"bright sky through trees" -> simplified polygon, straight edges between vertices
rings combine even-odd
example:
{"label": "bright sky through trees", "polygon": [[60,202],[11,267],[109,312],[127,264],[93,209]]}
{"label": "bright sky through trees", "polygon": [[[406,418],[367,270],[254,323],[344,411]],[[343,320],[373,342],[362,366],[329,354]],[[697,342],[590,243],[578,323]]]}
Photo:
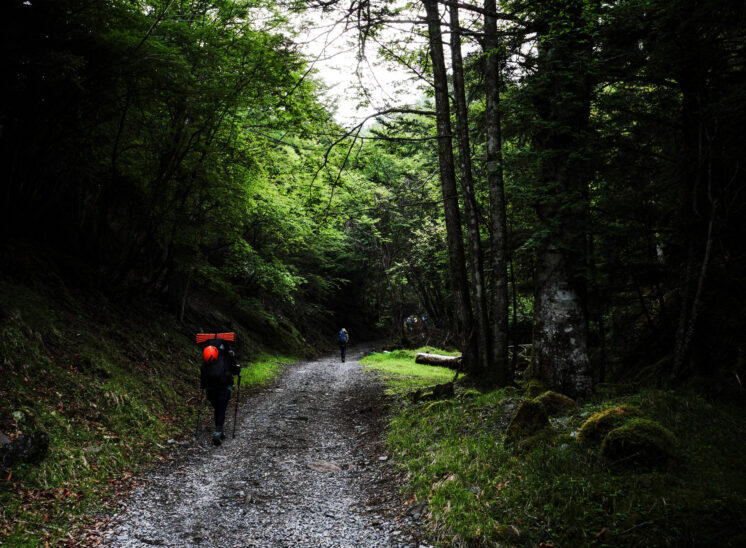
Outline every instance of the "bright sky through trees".
{"label": "bright sky through trees", "polygon": [[342,125],[349,126],[376,112],[390,107],[415,104],[422,98],[422,83],[400,66],[383,60],[378,52],[379,44],[387,45],[402,28],[391,28],[383,31],[380,38],[370,41],[362,52],[358,40],[358,30],[346,23],[341,13],[333,11],[325,13],[312,10],[299,16],[291,23],[304,28],[295,39],[303,53],[307,56],[317,72],[317,76],[328,88],[324,95],[325,100],[333,111],[335,120]]}

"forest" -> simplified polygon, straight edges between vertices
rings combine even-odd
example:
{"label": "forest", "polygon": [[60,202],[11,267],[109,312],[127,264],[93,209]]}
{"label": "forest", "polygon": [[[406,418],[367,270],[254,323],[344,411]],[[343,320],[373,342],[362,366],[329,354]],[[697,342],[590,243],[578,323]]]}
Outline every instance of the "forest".
{"label": "forest", "polygon": [[[245,334],[247,354],[316,355],[333,347],[337,330],[344,324],[358,340],[386,340],[392,348],[411,349],[426,345],[460,352],[463,378],[478,391],[523,389],[529,381],[583,403],[611,392],[683,394],[728,406],[742,422],[746,371],[746,246],[742,245],[746,203],[746,4],[736,0],[574,0],[465,2],[455,0],[5,0],[0,8],[0,170],[2,178],[1,314],[4,381],[0,382],[0,432],[20,432],[17,410],[36,396],[17,396],[28,365],[49,349],[49,367],[85,354],[60,323],[85,316],[91,338],[107,324],[153,314],[185,336],[212,322]],[[359,66],[374,58],[383,70],[403,74],[419,98],[409,103],[378,99],[371,83],[359,78],[344,93],[375,112],[341,123],[313,57],[303,46],[308,25],[331,23],[345,27]],[[706,545],[706,539],[672,535],[646,545]],[[464,532],[463,545],[492,545],[492,537]],[[3,465],[4,498],[20,488]],[[746,477],[739,475],[737,507],[745,508]],[[12,516],[3,515],[0,537],[13,534]],[[420,329],[407,327],[410,317],[422,318]],[[556,545],[581,545],[574,536]]]}

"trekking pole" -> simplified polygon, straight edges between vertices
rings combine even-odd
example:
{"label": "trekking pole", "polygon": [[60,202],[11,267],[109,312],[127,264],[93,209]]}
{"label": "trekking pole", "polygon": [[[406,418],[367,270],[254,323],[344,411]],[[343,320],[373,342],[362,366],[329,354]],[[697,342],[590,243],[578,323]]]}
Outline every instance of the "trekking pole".
{"label": "trekking pole", "polygon": [[200,388],[200,396],[198,400],[197,416],[194,437],[196,438],[198,435],[199,426],[200,422],[200,417],[203,401],[204,394],[202,390]]}
{"label": "trekking pole", "polygon": [[236,395],[236,403],[234,413],[234,420],[232,438],[235,439],[236,429],[237,412],[239,404],[241,377],[240,371],[239,369],[238,380]]}

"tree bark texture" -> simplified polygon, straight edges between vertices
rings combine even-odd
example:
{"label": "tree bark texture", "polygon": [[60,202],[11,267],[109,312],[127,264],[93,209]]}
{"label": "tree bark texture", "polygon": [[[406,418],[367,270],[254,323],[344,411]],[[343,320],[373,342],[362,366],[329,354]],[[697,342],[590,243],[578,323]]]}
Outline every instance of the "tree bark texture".
{"label": "tree bark texture", "polygon": [[[487,176],[490,200],[490,231],[492,252],[491,261],[492,270],[491,287],[492,291],[491,308],[491,352],[495,365],[496,380],[499,385],[508,385],[512,380],[512,370],[508,361],[508,297],[506,209],[504,189],[500,105],[500,47],[497,31],[497,21],[495,17],[485,16],[484,35],[485,67],[484,71],[486,100],[485,107],[486,149]],[[492,13],[496,11],[496,0],[485,0],[484,6],[486,11]]]}
{"label": "tree bark texture", "polygon": [[473,292],[474,334],[476,338],[477,352],[475,368],[483,378],[492,377],[490,351],[487,305],[484,277],[483,258],[477,206],[472,173],[471,151],[468,124],[468,117],[459,26],[458,8],[453,4],[449,9],[451,28],[451,54],[453,73],[453,89],[461,181],[461,188],[466,218],[467,240],[469,247],[471,280]]}
{"label": "tree bark texture", "polygon": [[435,93],[439,167],[443,198],[449,260],[458,337],[463,355],[464,367],[467,372],[479,374],[475,367],[475,339],[472,335],[473,323],[466,269],[460,216],[451,137],[450,108],[438,4],[436,0],[423,0],[427,18],[430,54],[433,65],[433,72]]}
{"label": "tree bark texture", "polygon": [[592,387],[588,352],[586,315],[579,295],[573,284],[571,269],[568,258],[558,243],[546,242],[539,251],[536,268],[536,289],[534,319],[534,355],[535,369],[539,371],[541,378],[549,388],[572,396],[589,394]]}

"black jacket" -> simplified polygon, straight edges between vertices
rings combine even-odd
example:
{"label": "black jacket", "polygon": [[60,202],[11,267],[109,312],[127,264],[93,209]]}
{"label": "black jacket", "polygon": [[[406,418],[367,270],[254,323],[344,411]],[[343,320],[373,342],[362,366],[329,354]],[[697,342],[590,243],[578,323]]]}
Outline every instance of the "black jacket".
{"label": "black jacket", "polygon": [[207,388],[216,388],[234,385],[233,376],[239,373],[240,369],[237,363],[234,352],[230,348],[227,342],[221,339],[212,339],[205,342],[205,347],[210,346],[215,346],[218,350],[218,360],[213,364],[209,364],[203,361],[200,371],[200,386],[202,389]]}

